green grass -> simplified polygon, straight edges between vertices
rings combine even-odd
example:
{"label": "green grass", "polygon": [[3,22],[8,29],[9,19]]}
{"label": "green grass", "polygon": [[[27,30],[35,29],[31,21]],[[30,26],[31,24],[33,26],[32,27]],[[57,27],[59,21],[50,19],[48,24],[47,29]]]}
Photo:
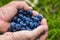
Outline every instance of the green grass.
{"label": "green grass", "polygon": [[[60,0],[38,0],[38,3],[36,4],[34,4],[32,0],[31,1],[35,6],[32,8],[42,14],[47,20],[49,29],[49,34],[47,40],[60,40]],[[2,6],[6,4],[12,0],[1,0],[0,2],[0,6]],[[31,5],[31,4],[30,3],[30,5]]]}

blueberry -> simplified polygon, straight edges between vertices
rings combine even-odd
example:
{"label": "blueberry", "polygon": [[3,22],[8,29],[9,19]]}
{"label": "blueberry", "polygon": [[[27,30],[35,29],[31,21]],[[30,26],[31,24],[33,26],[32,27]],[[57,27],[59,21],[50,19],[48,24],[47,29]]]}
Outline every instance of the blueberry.
{"label": "blueberry", "polygon": [[11,28],[15,28],[16,27],[16,23],[15,22],[11,22],[10,26],[11,24]]}
{"label": "blueberry", "polygon": [[21,30],[26,30],[26,28],[24,27],[22,27]]}
{"label": "blueberry", "polygon": [[32,15],[33,11],[32,13],[32,10],[27,10],[27,14],[30,15]]}
{"label": "blueberry", "polygon": [[39,20],[36,16],[34,19],[35,22],[38,22]]}
{"label": "blueberry", "polygon": [[19,30],[21,29],[21,25],[17,24],[16,25],[16,29]]}
{"label": "blueberry", "polygon": [[40,21],[42,20],[42,16],[41,15],[37,15],[37,19],[38,17]]}
{"label": "blueberry", "polygon": [[38,24],[38,26],[41,25],[41,22],[38,22],[37,26]]}
{"label": "blueberry", "polygon": [[28,15],[26,15],[26,17],[31,17]]}
{"label": "blueberry", "polygon": [[26,25],[26,29],[30,31],[31,29],[27,26]]}
{"label": "blueberry", "polygon": [[25,17],[27,14],[25,10],[23,14]]}
{"label": "blueberry", "polygon": [[21,20],[19,17],[17,20],[17,22],[18,24]]}
{"label": "blueberry", "polygon": [[29,25],[29,21],[27,21],[25,22],[27,26]]}
{"label": "blueberry", "polygon": [[16,32],[18,30],[14,29],[13,28],[12,32]]}
{"label": "blueberry", "polygon": [[25,22],[22,26],[25,27],[26,27],[26,26]]}
{"label": "blueberry", "polygon": [[39,23],[35,22],[33,23],[35,28],[39,25],[37,24]]}
{"label": "blueberry", "polygon": [[38,23],[39,20],[40,19],[34,16],[33,16],[31,18],[33,21],[37,21]]}
{"label": "blueberry", "polygon": [[33,20],[35,17],[36,16],[32,16],[31,19]]}
{"label": "blueberry", "polygon": [[8,31],[15,32],[15,31],[24,30],[32,30],[36,28],[40,25],[41,25],[40,21],[42,18],[42,16],[41,15],[33,16],[33,14],[32,10],[28,10],[26,11],[22,9],[18,9],[18,12],[17,13],[12,20],[10,25],[11,25],[8,29]]}
{"label": "blueberry", "polygon": [[24,16],[22,14],[18,14],[18,17],[21,18]]}
{"label": "blueberry", "polygon": [[23,26],[24,22],[22,21],[21,20],[20,25]]}
{"label": "blueberry", "polygon": [[26,21],[30,21],[30,18],[26,18]]}
{"label": "blueberry", "polygon": [[12,30],[12,28],[10,26],[8,29],[8,32],[11,32]]}
{"label": "blueberry", "polygon": [[21,9],[18,9],[18,13],[23,13],[25,12]]}
{"label": "blueberry", "polygon": [[28,21],[32,22],[34,21],[30,18],[30,20]]}
{"label": "blueberry", "polygon": [[23,19],[26,19],[26,16],[23,16]]}
{"label": "blueberry", "polygon": [[15,23],[17,19],[16,15],[13,19],[14,22],[15,20]]}
{"label": "blueberry", "polygon": [[26,21],[26,16],[23,16],[22,20],[25,21]]}
{"label": "blueberry", "polygon": [[34,25],[33,22],[30,22],[29,28],[33,29]]}

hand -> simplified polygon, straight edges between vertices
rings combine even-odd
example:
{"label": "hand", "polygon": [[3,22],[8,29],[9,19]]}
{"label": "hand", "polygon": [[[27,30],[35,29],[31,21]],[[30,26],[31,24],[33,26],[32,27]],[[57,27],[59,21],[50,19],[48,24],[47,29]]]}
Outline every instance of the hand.
{"label": "hand", "polygon": [[[17,9],[19,9],[19,8],[23,8],[24,10],[33,9],[31,7],[27,5],[28,4],[22,1],[16,1],[16,2],[14,1],[0,8],[0,30],[1,32],[6,32],[7,30],[10,27],[10,22],[9,22],[15,15],[17,13]],[[19,31],[19,32],[15,32],[13,34],[16,37],[17,40],[19,37],[20,39],[31,39],[32,40],[32,39],[35,39],[36,37],[39,36],[40,34],[43,33],[44,31],[46,31],[45,33],[47,34],[46,32],[47,32],[48,28],[47,26],[46,20],[44,19],[42,20],[42,22],[41,22],[41,26],[39,26],[39,27],[32,31]],[[33,15],[36,16],[38,13],[36,11],[33,11]],[[41,40],[43,38],[43,36],[42,37],[40,37]],[[45,37],[47,37],[47,36],[44,37],[46,39]],[[23,38],[22,36],[24,36]],[[22,38],[20,38],[21,36]],[[24,33],[26,33],[24,34]],[[29,35],[29,34],[31,34]],[[19,35],[21,35],[19,36]],[[16,36],[17,36],[17,37]]]}
{"label": "hand", "polygon": [[17,11],[17,9],[22,8],[25,10],[32,9],[30,6],[28,6],[26,2],[22,1],[14,1],[12,2],[11,2],[8,4],[0,8],[0,32],[6,32],[8,28],[9,26],[10,28],[10,22],[9,21],[16,15]]}
{"label": "hand", "polygon": [[[47,33],[48,27],[47,26],[46,19],[43,19],[41,23],[41,26],[40,26],[34,30],[32,31],[27,31],[27,30],[15,32],[14,33],[8,32],[4,34],[5,36],[8,35],[7,38],[12,38],[10,39],[17,40],[46,40],[48,33],[47,35],[48,31]],[[43,33],[44,33],[44,34],[43,35]],[[10,36],[11,37],[9,37],[9,36]],[[38,36],[39,36],[39,37],[38,38]]]}
{"label": "hand", "polygon": [[[21,40],[25,39],[23,40],[30,40],[28,39],[33,40],[46,40],[46,39],[48,35],[48,30],[47,32],[48,29],[46,21],[46,19],[43,19],[41,22],[41,26],[39,26],[39,27],[32,31],[22,31],[13,33],[15,36],[15,39],[17,36],[16,35],[21,35],[17,37],[19,37],[20,38],[21,37],[22,39]],[[42,34],[43,33],[45,34]],[[17,39],[18,40],[18,38]]]}

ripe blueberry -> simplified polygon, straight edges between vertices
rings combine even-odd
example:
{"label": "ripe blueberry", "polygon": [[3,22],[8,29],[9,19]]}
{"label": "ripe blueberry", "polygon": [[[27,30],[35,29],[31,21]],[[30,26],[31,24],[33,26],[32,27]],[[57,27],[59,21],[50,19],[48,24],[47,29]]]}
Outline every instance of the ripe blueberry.
{"label": "ripe blueberry", "polygon": [[20,23],[21,19],[19,17],[17,20],[17,23]]}
{"label": "ripe blueberry", "polygon": [[42,20],[42,16],[40,15],[35,16],[38,18],[39,18],[40,22]]}
{"label": "ripe blueberry", "polygon": [[22,9],[18,9],[18,13],[24,13]]}
{"label": "ripe blueberry", "polygon": [[23,17],[23,14],[18,14],[18,17],[21,18]]}
{"label": "ripe blueberry", "polygon": [[34,27],[33,23],[34,22],[30,22],[29,28],[33,29],[33,25]]}
{"label": "ripe blueberry", "polygon": [[33,12],[31,11],[33,10],[29,10],[28,9],[27,14],[31,16]]}
{"label": "ripe blueberry", "polygon": [[15,20],[15,23],[17,19],[16,15],[13,19],[14,22]]}
{"label": "ripe blueberry", "polygon": [[26,28],[25,27],[21,27],[21,30],[26,30]]}
{"label": "ripe blueberry", "polygon": [[15,22],[11,22],[10,26],[11,24],[11,28],[15,28],[16,27],[16,23]]}
{"label": "ripe blueberry", "polygon": [[31,29],[27,26],[26,25],[26,29],[30,31]]}

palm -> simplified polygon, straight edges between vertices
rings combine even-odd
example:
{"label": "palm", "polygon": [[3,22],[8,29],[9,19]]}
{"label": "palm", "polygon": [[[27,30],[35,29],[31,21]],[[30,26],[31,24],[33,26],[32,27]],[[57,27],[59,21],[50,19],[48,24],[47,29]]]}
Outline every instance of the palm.
{"label": "palm", "polygon": [[16,14],[17,10],[16,8],[10,6],[6,7],[8,6],[3,6],[5,7],[1,8],[2,12],[1,10],[2,14],[1,16],[0,14],[1,18],[2,18],[6,21],[10,21],[12,17]]}
{"label": "palm", "polygon": [[[3,32],[6,32],[9,26],[8,25],[11,23],[9,22],[14,17],[14,15],[16,15],[17,12],[17,9],[12,6],[8,6],[7,5],[0,8],[0,12],[2,12],[0,13],[1,15],[0,16],[1,19],[0,21],[1,22],[1,29],[0,30],[2,30]],[[3,29],[2,26],[3,26]],[[7,27],[8,26],[8,27]]]}

